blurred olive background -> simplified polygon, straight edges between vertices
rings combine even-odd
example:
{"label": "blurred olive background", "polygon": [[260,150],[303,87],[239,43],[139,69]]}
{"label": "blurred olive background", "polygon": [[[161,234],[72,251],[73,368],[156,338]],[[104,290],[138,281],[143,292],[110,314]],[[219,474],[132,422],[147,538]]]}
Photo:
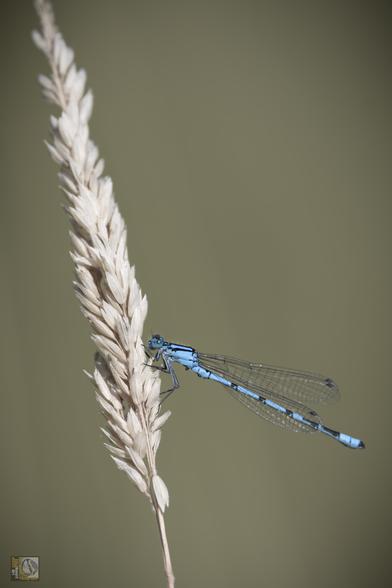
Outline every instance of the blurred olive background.
{"label": "blurred olive background", "polygon": [[[335,378],[343,391],[341,403],[322,410],[326,424],[365,439],[366,451],[351,451],[322,436],[296,435],[276,428],[247,412],[221,388],[179,370],[182,388],[167,402],[174,414],[165,428],[157,463],[172,495],[166,521],[178,587],[309,588],[386,586],[391,532],[390,422],[391,240],[391,15],[387,2],[141,1],[68,0],[55,2],[58,24],[87,74],[96,99],[91,132],[105,158],[128,229],[129,254],[150,304],[145,337],[153,330],[201,350],[322,372]],[[29,39],[37,20],[29,2],[2,1],[1,36],[1,276],[2,407],[1,412],[1,587],[9,584],[9,558],[12,554],[41,556],[41,587],[156,587],[165,585],[157,530],[148,504],[110,460],[98,428],[103,424],[91,386],[81,371],[92,366],[93,345],[73,294],[67,220],[61,209],[56,171],[44,146],[51,109],[41,99],[35,77],[49,68]]]}

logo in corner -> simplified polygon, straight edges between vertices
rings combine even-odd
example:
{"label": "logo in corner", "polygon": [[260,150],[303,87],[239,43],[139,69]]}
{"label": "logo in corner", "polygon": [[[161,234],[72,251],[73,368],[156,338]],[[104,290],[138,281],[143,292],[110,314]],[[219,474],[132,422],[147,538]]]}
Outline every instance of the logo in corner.
{"label": "logo in corner", "polygon": [[34,581],[39,580],[39,556],[11,556],[11,580],[28,581]]}

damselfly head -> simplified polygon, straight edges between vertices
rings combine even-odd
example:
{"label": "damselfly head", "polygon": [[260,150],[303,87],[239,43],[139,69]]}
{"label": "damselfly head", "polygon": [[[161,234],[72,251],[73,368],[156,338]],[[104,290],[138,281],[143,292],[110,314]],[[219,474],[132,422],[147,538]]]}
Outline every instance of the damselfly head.
{"label": "damselfly head", "polygon": [[164,338],[160,335],[158,334],[154,334],[156,335],[152,335],[151,339],[148,341],[148,345],[149,349],[158,349],[162,348],[165,342]]}

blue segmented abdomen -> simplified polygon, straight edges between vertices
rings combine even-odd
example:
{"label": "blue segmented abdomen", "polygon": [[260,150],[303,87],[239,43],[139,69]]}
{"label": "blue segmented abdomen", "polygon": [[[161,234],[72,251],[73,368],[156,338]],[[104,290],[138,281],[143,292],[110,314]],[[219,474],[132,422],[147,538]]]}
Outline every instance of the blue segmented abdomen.
{"label": "blue segmented abdomen", "polygon": [[[365,446],[362,440],[353,437],[347,434],[336,431],[325,426],[321,423],[306,417],[298,412],[287,408],[282,405],[267,398],[239,384],[235,384],[229,380],[197,364],[190,368],[200,377],[218,382],[232,390],[237,392],[252,400],[252,402],[256,401],[262,405],[271,409],[276,413],[284,416],[286,420],[289,419],[293,422],[306,429],[320,432],[329,436],[346,446],[350,448],[364,448]],[[313,411],[309,410],[309,414],[314,415],[315,418],[319,416]]]}
{"label": "blue segmented abdomen", "polygon": [[344,433],[338,432],[328,428],[321,425],[320,431],[325,434],[335,439],[347,447],[355,449],[360,448],[365,448],[365,445],[363,441],[359,439]]}

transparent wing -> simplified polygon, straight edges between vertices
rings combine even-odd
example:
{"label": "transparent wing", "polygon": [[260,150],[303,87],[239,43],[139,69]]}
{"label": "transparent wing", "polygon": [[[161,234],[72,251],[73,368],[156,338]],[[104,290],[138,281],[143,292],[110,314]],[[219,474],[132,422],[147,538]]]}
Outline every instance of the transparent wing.
{"label": "transparent wing", "polygon": [[[303,394],[299,394],[299,377],[308,382],[311,377],[319,382],[327,380],[322,376],[267,366],[263,366],[219,355],[212,355],[204,353],[198,353],[199,362],[202,367],[213,372],[234,383],[248,388],[253,392],[257,392],[263,399],[272,400],[288,411],[294,412],[301,415],[313,423],[322,423],[319,415],[305,404],[297,398],[303,398]],[[315,429],[305,423],[294,420],[290,415],[276,409],[233,388],[227,388],[231,395],[238,400],[254,413],[278,426],[298,432],[309,433],[314,433]],[[269,369],[273,372],[280,371],[280,380],[284,380],[283,373],[289,379],[296,384],[296,391],[292,398],[279,392],[281,390],[293,390],[293,385],[284,388],[278,378],[270,375]],[[268,378],[260,376],[261,368],[268,373]],[[316,394],[319,402],[323,402]],[[292,378],[295,373],[296,379]]]}
{"label": "transparent wing", "polygon": [[224,356],[198,353],[199,361],[205,368],[215,372],[234,382],[259,390],[261,394],[266,393],[268,398],[276,399],[277,401],[287,399],[311,406],[321,404],[326,404],[338,400],[340,395],[339,390],[335,382],[331,379],[322,375],[301,371],[248,362]]}

